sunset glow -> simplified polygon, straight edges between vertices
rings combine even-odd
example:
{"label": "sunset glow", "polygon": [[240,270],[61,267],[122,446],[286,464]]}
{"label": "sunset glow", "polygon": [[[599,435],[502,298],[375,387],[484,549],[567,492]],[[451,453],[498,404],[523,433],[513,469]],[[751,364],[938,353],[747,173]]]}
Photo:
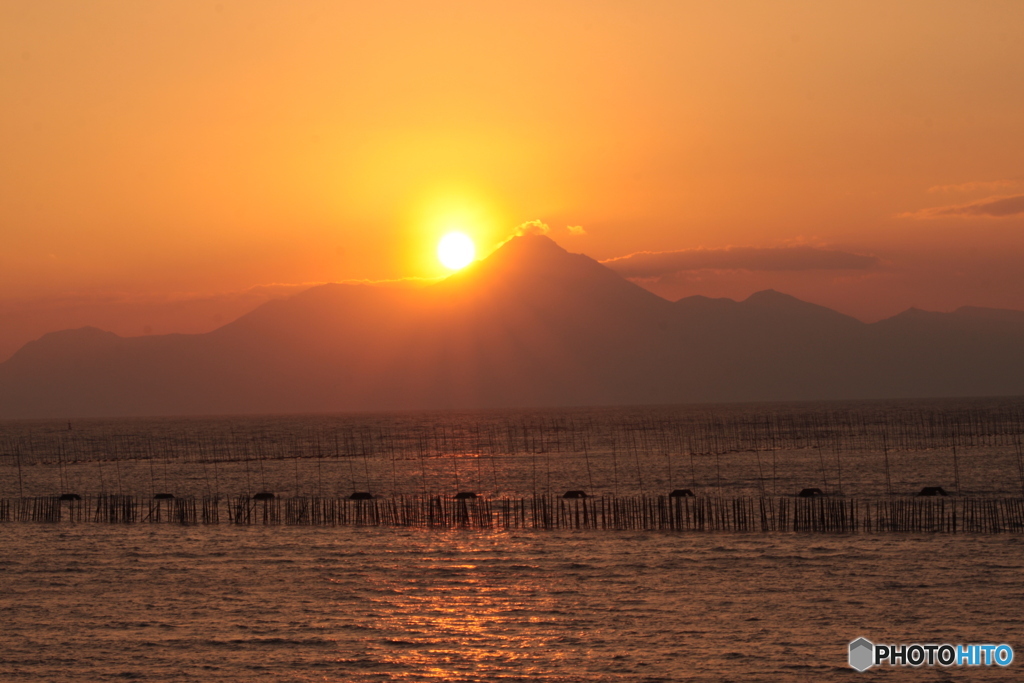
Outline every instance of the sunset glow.
{"label": "sunset glow", "polygon": [[445,235],[438,244],[437,253],[439,261],[447,268],[454,270],[459,270],[470,264],[475,259],[475,246],[472,240],[466,234],[459,232],[452,232]]}
{"label": "sunset glow", "polygon": [[202,680],[577,680],[761,679],[804,669],[829,682],[875,666],[1005,667],[1021,642],[1019,564],[1024,514],[1024,87],[1024,0],[649,0],[645,1],[313,0],[0,0],[0,522],[4,544],[0,679],[88,681],[133,676]]}
{"label": "sunset glow", "polygon": [[871,322],[912,307],[946,312],[967,305],[1024,310],[1024,183],[1020,171],[1022,89],[1003,86],[1024,79],[1024,45],[1011,31],[1024,21],[1021,3],[882,3],[798,1],[784,5],[653,2],[648,6],[526,2],[508,8],[450,0],[424,5],[330,2],[90,3],[65,13],[31,0],[11,0],[0,11],[0,43],[9,47],[2,72],[4,161],[0,166],[0,360],[44,333],[91,324],[124,335],[208,332],[281,293],[324,282],[433,279],[450,272],[436,257],[437,239],[459,228],[474,239],[480,259],[527,221],[542,219],[559,245],[603,262],[614,259],[631,280],[670,301],[692,295],[741,299],[769,287]]}

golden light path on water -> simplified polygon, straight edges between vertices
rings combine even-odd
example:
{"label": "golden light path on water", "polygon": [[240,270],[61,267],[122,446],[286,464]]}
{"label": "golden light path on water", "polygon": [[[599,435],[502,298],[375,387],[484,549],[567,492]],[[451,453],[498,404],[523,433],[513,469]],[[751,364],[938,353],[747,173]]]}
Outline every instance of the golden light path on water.
{"label": "golden light path on water", "polygon": [[[402,568],[413,569],[412,575],[396,581],[397,566],[378,579],[367,577],[375,586],[377,595],[368,599],[377,618],[383,620],[396,635],[386,641],[398,651],[382,657],[394,666],[401,667],[413,662],[422,669],[422,676],[448,681],[457,671],[478,669],[497,670],[508,667],[527,675],[544,673],[536,664],[538,657],[557,663],[563,653],[552,647],[552,629],[560,625],[553,616],[559,612],[556,598],[545,594],[544,581],[536,575],[537,565],[495,566],[495,558],[507,552],[515,552],[516,541],[505,534],[455,535],[442,534],[424,538],[426,553]],[[577,634],[562,632],[556,638],[563,640]],[[335,579],[331,582],[343,587],[349,579]]]}
{"label": "golden light path on water", "polygon": [[[307,681],[594,681],[849,680],[846,644],[861,635],[875,642],[1023,642],[1022,538],[1015,535],[970,536],[906,535],[852,536],[566,532],[507,533],[356,528],[281,527],[277,528],[15,524],[2,527],[5,553],[2,559],[4,627],[0,632],[0,680]],[[1018,670],[992,668],[971,670],[972,680],[1016,681]]]}

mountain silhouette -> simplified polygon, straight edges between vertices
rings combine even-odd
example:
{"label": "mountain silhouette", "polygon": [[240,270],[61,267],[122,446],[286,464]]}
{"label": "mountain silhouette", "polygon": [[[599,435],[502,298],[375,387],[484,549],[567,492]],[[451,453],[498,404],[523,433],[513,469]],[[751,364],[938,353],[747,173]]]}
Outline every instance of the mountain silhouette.
{"label": "mountain silhouette", "polygon": [[0,367],[0,418],[188,414],[212,414],[444,408],[875,398],[1024,394],[1024,313],[969,307],[948,314],[911,310],[873,325],[769,289],[739,301],[694,296],[671,303],[634,284],[586,256],[569,253],[544,236],[513,237],[488,257],[427,288],[409,289],[369,285],[328,284],[267,304],[208,334],[124,337],[92,328],[55,332],[27,344]]}

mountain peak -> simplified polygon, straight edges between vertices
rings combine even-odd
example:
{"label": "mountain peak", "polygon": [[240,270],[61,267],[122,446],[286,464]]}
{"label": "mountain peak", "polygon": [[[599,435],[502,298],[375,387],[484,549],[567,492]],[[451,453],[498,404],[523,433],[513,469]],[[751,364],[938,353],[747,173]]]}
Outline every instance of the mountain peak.
{"label": "mountain peak", "polygon": [[832,310],[799,299],[791,295],[782,293],[772,289],[768,289],[753,293],[739,304],[743,307],[776,313],[785,313],[808,312],[816,310]]}
{"label": "mountain peak", "polygon": [[547,263],[556,262],[579,255],[571,254],[547,236],[526,234],[512,237],[500,246],[483,261],[495,263],[513,261],[520,265],[525,265],[529,263]]}
{"label": "mountain peak", "polygon": [[671,306],[667,301],[631,282],[584,254],[570,253],[547,236],[537,235],[521,235],[509,239],[487,257],[456,273],[430,288],[449,302],[470,301],[488,301],[492,296],[508,297],[535,311],[559,309],[565,312],[604,308],[611,310],[622,306],[622,315],[629,316],[631,310],[647,310]]}
{"label": "mountain peak", "polygon": [[793,296],[770,289],[752,293],[746,300],[739,302],[741,306],[777,316],[783,316],[787,318],[827,319],[851,325],[860,326],[864,324],[854,318],[820,305],[801,300]]}
{"label": "mountain peak", "polygon": [[91,327],[52,334],[30,343],[0,367],[0,417],[91,415],[317,412],[512,406],[665,403],[879,397],[1020,394],[1024,385],[1024,315],[970,308],[944,315],[912,311],[870,326],[834,311],[773,290],[759,291],[741,302],[696,296],[671,304],[583,254],[571,254],[546,236],[514,237],[488,257],[432,286],[409,290],[359,285],[326,285],[267,305],[212,333],[123,338]]}
{"label": "mountain peak", "polygon": [[567,253],[565,249],[558,245],[556,242],[546,235],[528,233],[526,234],[516,235],[505,241],[499,249],[511,246],[518,246],[521,248],[544,249],[564,252]]}
{"label": "mountain peak", "polygon": [[790,303],[796,302],[805,303],[793,296],[779,292],[773,289],[765,289],[752,294],[742,303],[747,303],[761,305],[781,303],[783,302]]}
{"label": "mountain peak", "polygon": [[477,287],[489,281],[495,284],[502,282],[511,284],[523,278],[536,279],[561,279],[567,276],[573,277],[595,269],[604,270],[601,266],[585,255],[570,253],[546,236],[536,235],[520,235],[507,240],[488,256],[453,274],[440,283],[445,288],[475,281]]}

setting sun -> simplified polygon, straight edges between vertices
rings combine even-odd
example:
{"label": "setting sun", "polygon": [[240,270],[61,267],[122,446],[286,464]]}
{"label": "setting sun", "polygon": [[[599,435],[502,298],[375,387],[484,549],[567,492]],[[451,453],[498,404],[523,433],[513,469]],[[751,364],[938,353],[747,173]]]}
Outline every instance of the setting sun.
{"label": "setting sun", "polygon": [[470,264],[475,258],[475,246],[472,240],[466,234],[459,232],[452,232],[447,234],[440,240],[437,250],[438,259],[444,266],[452,270],[459,270]]}

